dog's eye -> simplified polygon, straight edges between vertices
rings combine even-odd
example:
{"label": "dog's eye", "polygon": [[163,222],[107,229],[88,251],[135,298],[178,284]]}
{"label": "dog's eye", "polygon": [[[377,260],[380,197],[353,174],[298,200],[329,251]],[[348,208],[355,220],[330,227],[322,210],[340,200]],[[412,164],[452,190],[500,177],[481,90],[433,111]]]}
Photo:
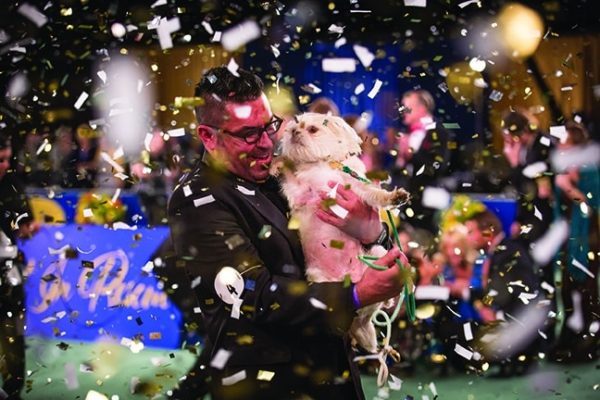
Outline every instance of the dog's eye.
{"label": "dog's eye", "polygon": [[308,131],[310,134],[314,134],[318,132],[320,130],[315,126],[311,126],[308,129]]}

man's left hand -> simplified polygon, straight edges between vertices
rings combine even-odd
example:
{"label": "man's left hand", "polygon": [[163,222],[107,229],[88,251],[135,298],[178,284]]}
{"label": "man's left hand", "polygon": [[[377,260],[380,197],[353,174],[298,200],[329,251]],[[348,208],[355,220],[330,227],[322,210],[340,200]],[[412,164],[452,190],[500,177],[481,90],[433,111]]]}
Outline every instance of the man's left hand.
{"label": "man's left hand", "polygon": [[[323,221],[335,226],[347,234],[357,239],[364,244],[372,243],[377,240],[382,231],[383,227],[379,217],[378,211],[364,202],[350,189],[345,188],[343,185],[338,185],[335,198],[336,204],[348,211],[348,215],[342,218],[325,205],[320,209],[317,210],[317,217]],[[328,193],[322,191],[320,195],[323,200],[330,199]],[[327,186],[334,188],[337,183],[330,181]]]}

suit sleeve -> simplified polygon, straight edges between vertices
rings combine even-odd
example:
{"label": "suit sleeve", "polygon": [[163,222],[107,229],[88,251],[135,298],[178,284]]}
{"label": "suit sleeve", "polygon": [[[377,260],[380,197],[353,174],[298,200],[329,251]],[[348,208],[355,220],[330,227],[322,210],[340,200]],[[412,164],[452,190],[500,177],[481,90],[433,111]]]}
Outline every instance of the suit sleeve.
{"label": "suit sleeve", "polygon": [[230,314],[231,308],[220,299],[214,288],[214,281],[219,271],[225,266],[235,267],[242,275],[245,287],[240,297],[243,301],[240,318],[248,318],[257,324],[265,326],[309,329],[340,335],[348,329],[354,316],[351,287],[340,283],[307,283],[297,271],[302,270],[293,265],[283,266],[283,272],[265,264],[248,234],[247,219],[236,215],[230,207],[217,199],[207,204],[197,207],[179,196],[174,196],[171,202],[169,216],[172,238],[177,256],[184,263],[192,282],[200,282],[195,288],[203,311],[217,313],[223,309]]}
{"label": "suit sleeve", "polygon": [[413,177],[410,179],[413,184],[413,191],[430,183],[434,183],[435,180],[446,175],[450,167],[451,151],[450,147],[451,139],[448,130],[437,128],[434,130],[428,131],[420,149],[414,154],[412,159],[413,169]]}

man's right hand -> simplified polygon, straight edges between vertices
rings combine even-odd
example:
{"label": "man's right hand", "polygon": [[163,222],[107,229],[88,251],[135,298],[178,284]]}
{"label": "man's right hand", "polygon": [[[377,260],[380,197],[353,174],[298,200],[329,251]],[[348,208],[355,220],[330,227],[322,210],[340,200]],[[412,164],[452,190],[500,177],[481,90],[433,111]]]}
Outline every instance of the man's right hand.
{"label": "man's right hand", "polygon": [[388,267],[388,269],[382,271],[371,268],[367,268],[360,281],[355,284],[356,291],[361,307],[383,301],[398,295],[401,291],[404,283],[400,271],[395,262],[395,259],[400,258],[401,264],[408,267],[409,263],[407,257],[395,246],[382,257],[374,262],[375,264]]}

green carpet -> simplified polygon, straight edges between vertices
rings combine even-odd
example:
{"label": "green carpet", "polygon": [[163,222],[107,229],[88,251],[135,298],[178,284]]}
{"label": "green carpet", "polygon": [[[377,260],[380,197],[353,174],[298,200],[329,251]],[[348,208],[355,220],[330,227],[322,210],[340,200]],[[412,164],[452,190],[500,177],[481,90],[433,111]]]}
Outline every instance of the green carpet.
{"label": "green carpet", "polygon": [[[90,389],[103,394],[110,399],[141,399],[148,398],[163,399],[162,393],[172,387],[194,362],[194,355],[187,351],[180,350],[176,351],[146,348],[134,355],[127,347],[112,343],[90,343],[53,341],[31,337],[28,341],[27,359],[28,379],[23,395],[24,399],[54,400],[85,399]],[[433,400],[436,393],[439,399],[487,400],[492,399],[600,399],[600,362],[591,362],[586,364],[571,365],[543,364],[534,372],[522,377],[499,379],[462,373],[454,373],[444,378],[435,377],[425,366],[418,368],[412,377],[400,377],[403,381],[400,391],[377,390],[374,376],[363,376],[363,384],[367,399],[403,399],[409,394],[416,400]]]}

